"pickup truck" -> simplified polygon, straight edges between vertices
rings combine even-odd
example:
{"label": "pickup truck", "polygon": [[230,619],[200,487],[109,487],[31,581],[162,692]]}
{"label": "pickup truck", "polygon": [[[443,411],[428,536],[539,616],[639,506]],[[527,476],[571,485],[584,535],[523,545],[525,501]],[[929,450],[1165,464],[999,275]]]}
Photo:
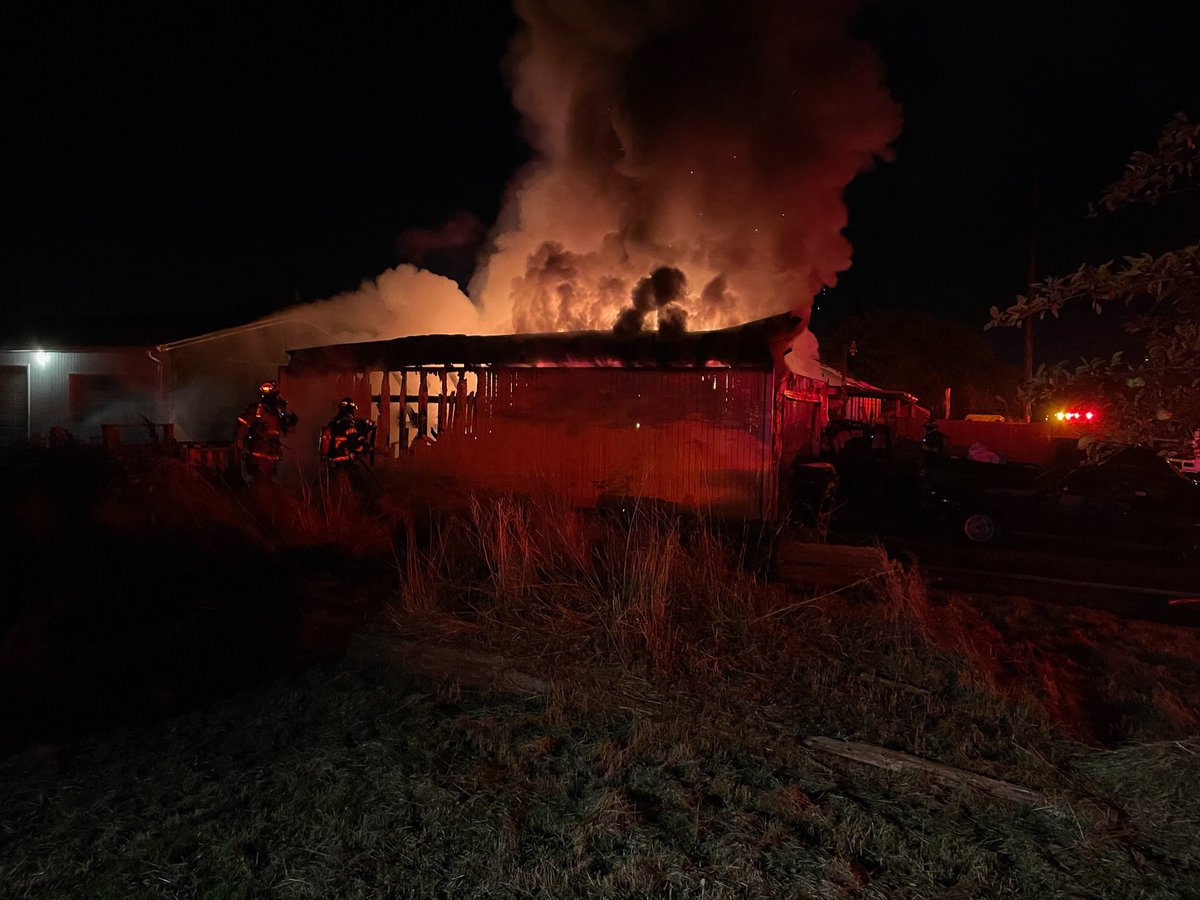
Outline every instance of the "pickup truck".
{"label": "pickup truck", "polygon": [[1148,447],[1125,447],[1100,461],[1086,461],[1074,467],[1051,469],[1021,484],[986,478],[964,479],[945,478],[929,485],[927,499],[940,521],[956,526],[967,540],[984,545],[1003,536],[1050,538],[1085,544],[1164,548],[1177,555],[1189,559],[1200,557],[1200,487]]}

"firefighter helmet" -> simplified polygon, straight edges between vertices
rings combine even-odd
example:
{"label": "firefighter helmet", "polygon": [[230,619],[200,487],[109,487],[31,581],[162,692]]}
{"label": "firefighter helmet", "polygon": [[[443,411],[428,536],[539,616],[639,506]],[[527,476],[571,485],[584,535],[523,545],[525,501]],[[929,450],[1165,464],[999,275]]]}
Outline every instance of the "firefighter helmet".
{"label": "firefighter helmet", "polygon": [[351,397],[344,397],[339,401],[338,408],[339,412],[342,413],[348,412],[352,414],[357,411],[357,405]]}
{"label": "firefighter helmet", "polygon": [[276,394],[278,393],[278,386],[276,382],[268,380],[260,383],[259,388],[260,394],[264,395],[264,396]]}

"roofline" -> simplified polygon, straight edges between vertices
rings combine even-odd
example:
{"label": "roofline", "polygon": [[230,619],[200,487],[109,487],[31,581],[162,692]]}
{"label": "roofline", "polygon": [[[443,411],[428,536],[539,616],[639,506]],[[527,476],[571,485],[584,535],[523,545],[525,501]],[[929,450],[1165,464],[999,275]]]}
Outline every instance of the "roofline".
{"label": "roofline", "polygon": [[[821,371],[831,390],[845,390],[848,396],[869,397],[881,399],[902,399],[909,403],[919,404],[919,398],[905,391],[881,388],[868,382],[845,375],[842,371],[824,363],[820,363]],[[836,384],[828,379],[832,376],[842,383]]]}
{"label": "roofline", "polygon": [[[875,399],[893,399],[902,400],[914,404],[919,404],[919,398],[905,391],[876,388],[872,386],[864,386],[860,385],[849,385],[845,388],[845,392],[848,397],[857,397]],[[842,387],[830,385],[831,389],[841,391]]]}
{"label": "roofline", "polygon": [[51,353],[108,353],[141,352],[150,353],[159,349],[160,345],[149,343],[142,344],[116,345],[49,345],[37,347],[6,348],[0,348],[0,353],[38,353],[42,352]]}
{"label": "roofline", "polygon": [[804,318],[792,313],[785,313],[725,329],[668,335],[648,330],[625,336],[608,331],[557,332],[522,334],[480,335],[448,334],[417,335],[387,340],[293,349],[289,351],[289,367],[317,370],[371,370],[394,371],[432,366],[553,367],[577,365],[592,365],[630,368],[691,369],[710,367],[739,368],[769,371],[777,364],[782,345],[804,327]]}

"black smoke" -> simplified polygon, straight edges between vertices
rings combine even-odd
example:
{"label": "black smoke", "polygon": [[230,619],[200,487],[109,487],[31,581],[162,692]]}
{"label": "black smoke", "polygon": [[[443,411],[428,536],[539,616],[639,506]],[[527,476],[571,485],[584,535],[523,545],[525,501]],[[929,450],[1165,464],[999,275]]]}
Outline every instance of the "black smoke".
{"label": "black smoke", "polygon": [[625,335],[634,334],[644,329],[647,317],[652,313],[657,313],[657,323],[660,333],[678,335],[686,330],[687,312],[680,304],[686,297],[686,276],[678,268],[662,266],[638,282],[631,295],[632,306],[620,312],[613,326],[614,333]]}

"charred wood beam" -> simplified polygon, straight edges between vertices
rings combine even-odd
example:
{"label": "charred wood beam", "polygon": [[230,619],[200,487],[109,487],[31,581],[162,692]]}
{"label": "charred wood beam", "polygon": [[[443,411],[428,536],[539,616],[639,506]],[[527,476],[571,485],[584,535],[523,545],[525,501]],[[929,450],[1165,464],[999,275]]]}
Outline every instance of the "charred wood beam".
{"label": "charred wood beam", "polygon": [[776,365],[773,349],[779,349],[803,328],[803,318],[786,313],[727,329],[670,336],[650,331],[622,337],[609,331],[512,335],[419,335],[385,341],[365,342],[292,350],[288,355],[297,368],[332,369],[416,369],[423,366],[446,368],[448,359],[469,367],[492,366],[515,366],[583,361],[627,367],[704,368],[715,362],[724,367],[770,370]]}
{"label": "charred wood beam", "polygon": [[428,412],[429,398],[426,372],[420,371],[418,375],[419,383],[417,399],[417,425],[418,437],[426,437],[429,431]]}
{"label": "charred wood beam", "polygon": [[378,423],[375,435],[375,450],[384,455],[388,455],[389,451],[391,423],[391,405],[392,401],[390,396],[391,382],[391,372],[383,370],[381,381],[381,394],[386,393],[389,397],[388,402],[381,402],[381,396],[377,395],[372,398],[372,402],[377,404],[379,410]]}

